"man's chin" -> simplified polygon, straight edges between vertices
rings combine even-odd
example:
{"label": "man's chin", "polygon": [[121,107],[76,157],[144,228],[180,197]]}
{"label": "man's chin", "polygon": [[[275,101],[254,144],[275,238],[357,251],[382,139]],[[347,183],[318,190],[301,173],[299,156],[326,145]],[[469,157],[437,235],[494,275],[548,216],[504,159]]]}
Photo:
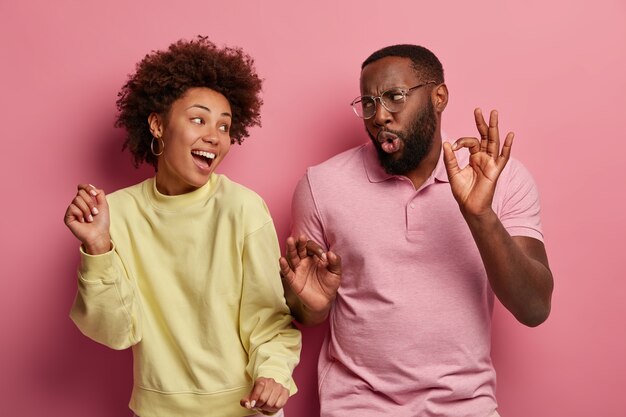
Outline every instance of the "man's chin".
{"label": "man's chin", "polygon": [[385,152],[382,148],[381,144],[369,134],[372,141],[377,152],[378,161],[386,173],[390,175],[405,175],[414,169],[423,158],[418,158],[418,161],[408,161],[404,154],[407,150],[406,144],[403,138],[400,141],[399,148],[395,151],[391,153]]}
{"label": "man's chin", "polygon": [[376,145],[377,154],[379,162],[380,162],[384,167],[386,163],[392,163],[402,158],[402,149],[400,149],[391,153],[386,152],[379,146],[381,145]]}
{"label": "man's chin", "polygon": [[404,164],[402,164],[402,152],[398,151],[391,154],[379,154],[379,162],[385,171],[386,172],[391,175],[402,175],[406,174],[406,169],[404,168]]}

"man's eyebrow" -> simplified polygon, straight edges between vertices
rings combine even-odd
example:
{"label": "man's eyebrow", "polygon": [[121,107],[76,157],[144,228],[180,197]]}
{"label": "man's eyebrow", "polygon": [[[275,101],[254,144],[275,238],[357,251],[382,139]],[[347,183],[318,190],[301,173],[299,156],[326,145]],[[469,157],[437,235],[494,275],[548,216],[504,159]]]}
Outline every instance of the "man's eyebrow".
{"label": "man's eyebrow", "polygon": [[[207,112],[211,112],[210,108],[200,104],[193,104],[186,109],[188,109],[196,107],[196,108],[200,108],[207,111]],[[227,112],[224,112],[220,115],[225,116],[232,118],[232,116],[231,114]]]}

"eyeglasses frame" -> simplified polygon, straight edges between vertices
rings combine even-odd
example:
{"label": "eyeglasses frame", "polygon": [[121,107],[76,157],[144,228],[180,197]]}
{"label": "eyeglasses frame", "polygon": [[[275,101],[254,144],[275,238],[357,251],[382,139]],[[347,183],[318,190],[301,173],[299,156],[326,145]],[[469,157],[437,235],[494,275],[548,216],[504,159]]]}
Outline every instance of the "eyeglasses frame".
{"label": "eyeglasses frame", "polygon": [[[415,89],[431,84],[436,84],[436,81],[430,81],[405,89],[396,87],[388,89],[383,92],[378,96],[367,95],[363,96],[359,96],[354,99],[350,104],[353,110],[357,117],[361,119],[366,120],[371,118],[375,116],[377,109],[376,99],[378,99],[384,108],[391,113],[396,113],[402,110],[402,109],[394,111],[390,110],[383,102],[382,97],[387,93],[393,90],[398,90],[402,93],[403,97],[403,106],[406,102],[406,98],[409,94],[408,93]],[[374,108],[374,112],[371,116],[367,117],[360,117],[355,106],[358,101],[362,101],[363,98],[369,98],[373,99],[375,107]]]}

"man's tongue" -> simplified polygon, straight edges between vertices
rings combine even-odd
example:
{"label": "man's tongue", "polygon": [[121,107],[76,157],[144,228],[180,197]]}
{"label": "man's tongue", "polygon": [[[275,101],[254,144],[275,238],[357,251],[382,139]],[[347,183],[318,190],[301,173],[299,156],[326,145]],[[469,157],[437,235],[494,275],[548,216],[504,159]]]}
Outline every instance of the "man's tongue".
{"label": "man's tongue", "polygon": [[394,134],[390,132],[385,131],[381,131],[378,135],[378,140],[380,144],[383,151],[387,153],[393,153],[399,150],[400,144],[400,139]]}

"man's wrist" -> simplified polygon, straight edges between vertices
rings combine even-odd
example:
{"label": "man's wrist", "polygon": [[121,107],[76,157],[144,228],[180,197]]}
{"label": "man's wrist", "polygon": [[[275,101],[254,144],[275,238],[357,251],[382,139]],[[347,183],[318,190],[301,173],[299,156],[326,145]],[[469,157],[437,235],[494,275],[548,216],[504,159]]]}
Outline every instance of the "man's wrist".
{"label": "man's wrist", "polygon": [[471,214],[464,212],[463,215],[468,225],[473,232],[477,232],[486,231],[492,230],[497,227],[500,220],[494,211],[491,208],[483,213],[479,214]]}
{"label": "man's wrist", "polygon": [[308,325],[314,325],[319,324],[326,320],[329,314],[331,308],[332,302],[328,302],[330,303],[323,309],[318,309],[316,310],[312,309],[303,303],[301,305],[302,323]]}

